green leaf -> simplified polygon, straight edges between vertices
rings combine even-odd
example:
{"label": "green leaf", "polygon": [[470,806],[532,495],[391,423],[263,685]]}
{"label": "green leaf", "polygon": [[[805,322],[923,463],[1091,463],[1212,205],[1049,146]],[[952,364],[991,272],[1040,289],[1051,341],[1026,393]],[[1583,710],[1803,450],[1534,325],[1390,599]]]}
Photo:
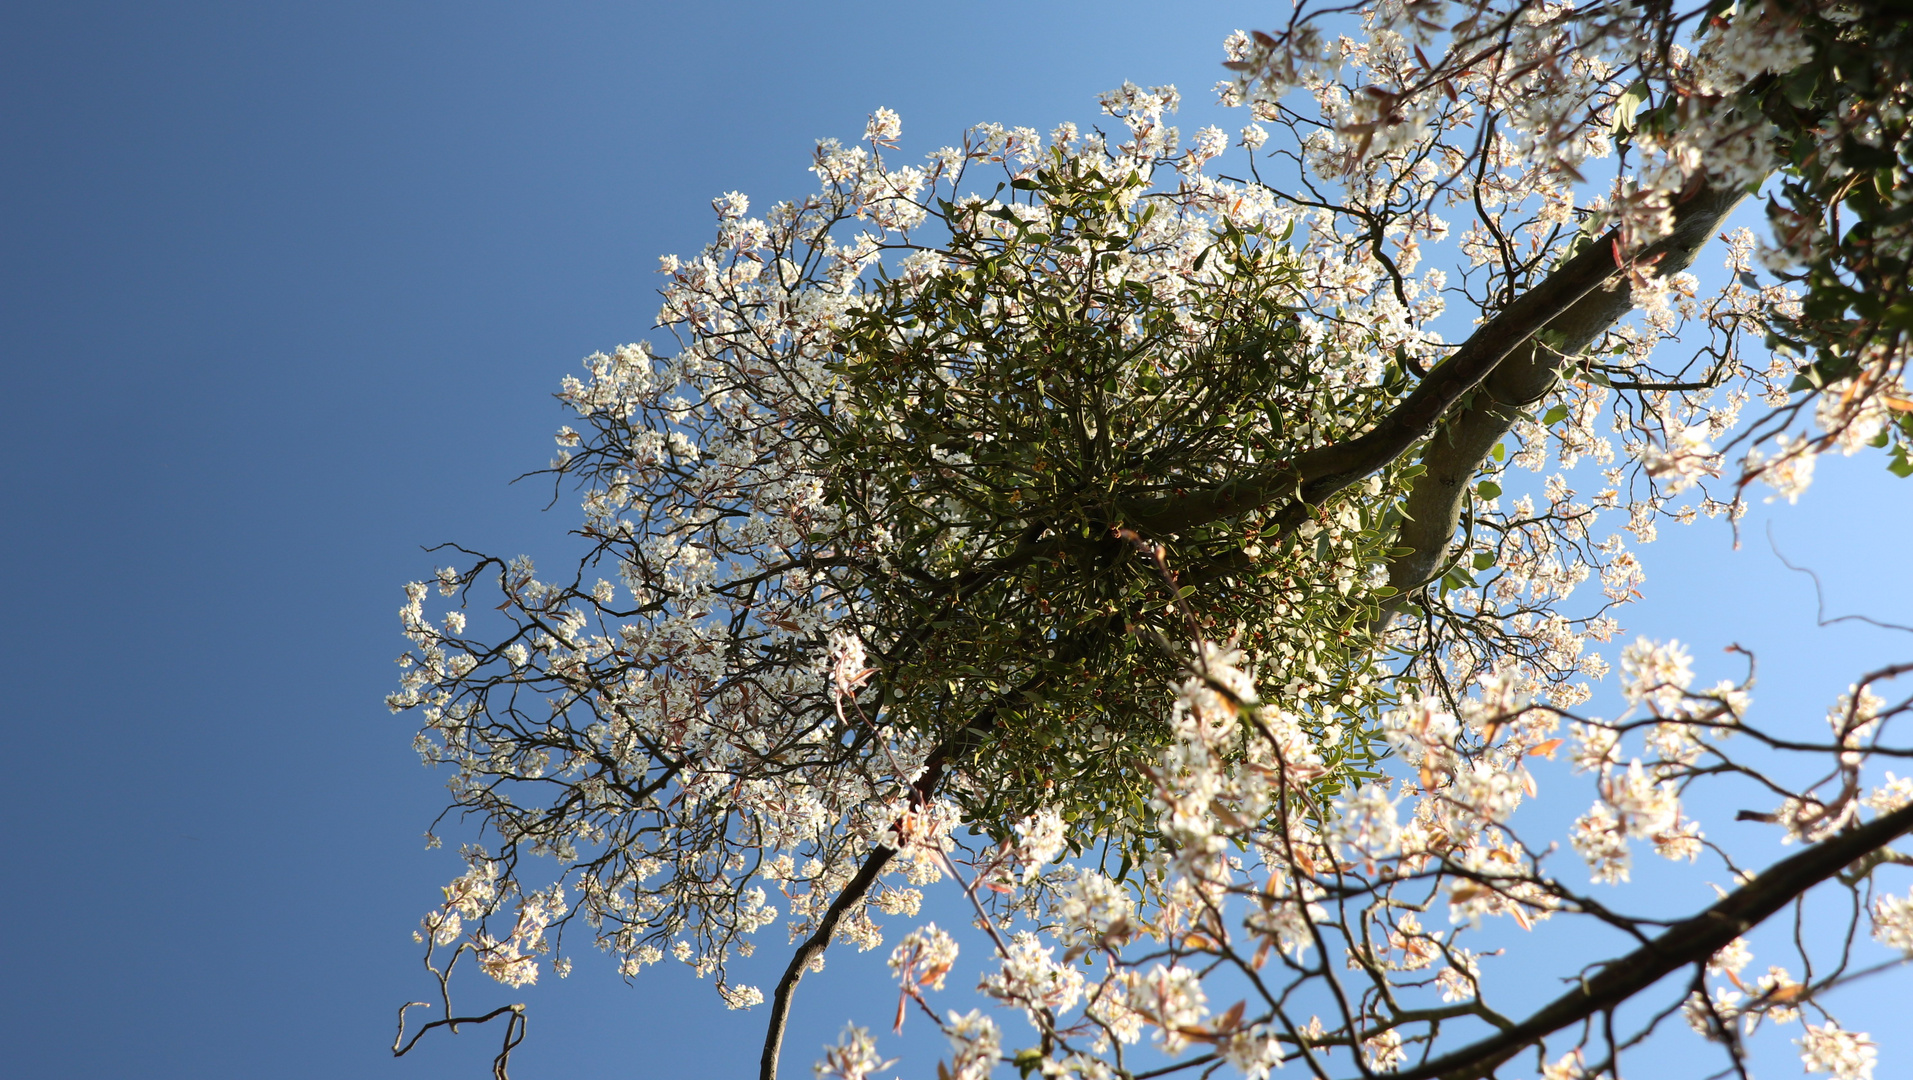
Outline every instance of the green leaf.
{"label": "green leaf", "polygon": [[1547,426],[1551,426],[1566,419],[1569,414],[1569,408],[1564,404],[1556,404],[1545,413],[1542,419],[1542,423]]}
{"label": "green leaf", "polygon": [[1486,480],[1479,482],[1476,488],[1478,495],[1485,500],[1497,499],[1502,493],[1502,488],[1493,481]]}
{"label": "green leaf", "polygon": [[1791,74],[1784,82],[1782,90],[1787,101],[1797,108],[1806,108],[1812,101],[1817,90],[1819,71],[1812,65],[1805,65]]}
{"label": "green leaf", "polygon": [[1493,553],[1485,552],[1479,552],[1473,558],[1473,566],[1475,570],[1479,571],[1488,569],[1496,564],[1496,557]]}
{"label": "green leaf", "polygon": [[1578,255],[1592,243],[1594,237],[1587,231],[1584,222],[1583,229],[1572,236],[1562,250],[1560,255],[1554,264],[1554,268],[1558,268]]}
{"label": "green leaf", "polygon": [[1623,91],[1615,102],[1612,130],[1615,134],[1624,134],[1633,130],[1638,113],[1647,98],[1648,88],[1644,80],[1638,79]]}

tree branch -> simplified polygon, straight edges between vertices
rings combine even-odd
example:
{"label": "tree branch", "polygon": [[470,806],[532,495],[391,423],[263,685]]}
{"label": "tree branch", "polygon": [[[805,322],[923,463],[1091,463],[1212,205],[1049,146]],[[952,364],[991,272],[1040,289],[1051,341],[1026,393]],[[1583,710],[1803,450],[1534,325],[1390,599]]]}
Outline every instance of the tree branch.
{"label": "tree branch", "polygon": [[[795,989],[809,965],[826,950],[843,918],[862,903],[897,850],[880,844],[876,847],[826,911],[815,930],[794,953],[775,990],[760,1063],[760,1080],[776,1080],[782,1038],[786,1029]],[[998,712],[993,707],[932,750],[921,776],[911,785],[913,801],[926,807],[950,764],[972,751],[994,723]]]}
{"label": "tree branch", "polygon": [[[1437,429],[1423,457],[1426,470],[1415,482],[1405,506],[1406,516],[1397,543],[1415,550],[1391,563],[1389,584],[1397,590],[1397,610],[1411,591],[1427,583],[1446,558],[1471,480],[1494,446],[1513,429],[1527,407],[1544,398],[1554,387],[1567,363],[1633,308],[1631,287],[1589,290],[1544,325],[1550,339],[1545,345],[1532,335],[1520,343],[1481,383],[1481,392]],[[1658,257],[1650,272],[1665,276],[1686,269],[1745,194],[1708,188],[1676,208],[1674,232],[1635,256],[1641,263]],[[1498,317],[1471,337],[1469,343],[1496,330]],[[1608,251],[1610,242],[1604,238],[1588,250]],[[1549,280],[1569,272],[1571,264],[1562,266]]]}
{"label": "tree branch", "polygon": [[[864,900],[897,850],[878,844],[825,913],[815,931],[798,947],[775,991],[760,1064],[760,1080],[776,1080],[778,1061],[795,989],[810,963],[826,950],[840,921]],[[1051,681],[1053,675],[1042,672],[985,706],[976,716],[936,746],[926,758],[923,772],[911,786],[913,802],[926,808],[951,766],[979,750],[1006,707],[1039,691]],[[1083,646],[1080,638],[1058,646],[1057,657],[1070,656]]]}
{"label": "tree branch", "polygon": [[[1160,535],[1260,507],[1285,497],[1314,505],[1385,466],[1431,433],[1451,408],[1495,374],[1495,386],[1463,412],[1473,420],[1467,431],[1456,430],[1453,451],[1429,451],[1447,465],[1440,480],[1423,479],[1416,490],[1429,489],[1422,501],[1458,504],[1459,490],[1491,447],[1517,420],[1521,408],[1551,390],[1563,362],[1632,308],[1631,289],[1603,289],[1628,262],[1653,262],[1654,272],[1666,274],[1685,267],[1745,193],[1704,188],[1675,208],[1675,228],[1668,237],[1621,257],[1618,231],[1609,231],[1495,315],[1440,364],[1388,414],[1361,436],[1304,452],[1291,461],[1279,462],[1220,487],[1157,499],[1124,508],[1129,522],[1143,532]],[[1438,560],[1457,519],[1449,512],[1437,547],[1422,537],[1430,566]],[[1563,343],[1550,349],[1536,340],[1543,329],[1562,336]],[[1430,506],[1423,514],[1435,522],[1444,518],[1440,506]],[[1449,483],[1458,471],[1463,481]]]}
{"label": "tree branch", "polygon": [[760,1080],[776,1080],[782,1038],[786,1028],[794,991],[806,968],[825,951],[844,915],[863,901],[886,865],[897,853],[897,849],[879,845],[871,853],[855,875],[826,911],[812,935],[795,951],[775,991],[760,1062]]}
{"label": "tree branch", "polygon": [[1913,829],[1913,805],[1908,805],[1809,847],[1775,865],[1696,916],[1675,924],[1644,946],[1605,966],[1602,971],[1516,1026],[1416,1067],[1392,1075],[1392,1080],[1479,1080],[1525,1048],[1561,1029],[1618,1006],[1685,966],[1701,963],[1818,884]]}

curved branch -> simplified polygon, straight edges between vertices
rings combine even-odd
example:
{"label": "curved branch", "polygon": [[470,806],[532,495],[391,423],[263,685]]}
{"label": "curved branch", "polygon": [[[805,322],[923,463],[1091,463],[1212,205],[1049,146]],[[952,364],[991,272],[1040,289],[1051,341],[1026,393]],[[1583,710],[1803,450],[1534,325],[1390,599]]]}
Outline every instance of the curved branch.
{"label": "curved branch", "polygon": [[1683,967],[1703,962],[1810,889],[1913,830],[1912,803],[1812,846],[1778,863],[1698,915],[1675,924],[1647,944],[1606,965],[1601,972],[1513,1027],[1421,1065],[1392,1075],[1393,1080],[1476,1080],[1549,1034],[1616,1007]]}
{"label": "curved branch", "polygon": [[406,1011],[413,1007],[430,1005],[423,1002],[408,1002],[399,1009],[398,1030],[392,1047],[393,1057],[402,1057],[409,1053],[424,1035],[435,1028],[449,1027],[455,1035],[460,1025],[482,1025],[502,1015],[508,1016],[501,1049],[492,1062],[494,1080],[509,1080],[507,1072],[511,1052],[524,1040],[527,1024],[526,1012],[523,1003],[501,1006],[484,1015],[442,1018],[429,1022],[414,1032],[410,1040],[405,1039]]}
{"label": "curved branch", "polygon": [[828,908],[815,930],[794,953],[774,993],[760,1064],[760,1080],[775,1080],[783,1038],[795,989],[806,968],[824,952],[843,917],[863,901],[886,865],[897,853],[896,849],[880,845],[871,852],[857,873]]}
{"label": "curved branch", "polygon": [[1162,534],[1257,508],[1284,496],[1299,495],[1304,502],[1316,503],[1383,466],[1429,434],[1444,413],[1486,377],[1503,360],[1558,315],[1609,280],[1617,270],[1614,248],[1618,234],[1610,232],[1505,308],[1438,365],[1400,403],[1369,430],[1356,438],[1308,450],[1293,460],[1262,469],[1222,487],[1159,499],[1135,508],[1133,520],[1144,529]]}
{"label": "curved branch", "polygon": [[[813,933],[797,949],[775,989],[760,1064],[760,1080],[776,1080],[781,1043],[787,1024],[795,988],[811,963],[825,951],[843,918],[862,903],[897,850],[879,844],[828,908]],[[1050,674],[1039,674],[998,698],[957,731],[938,744],[926,758],[922,774],[911,785],[913,803],[926,807],[951,766],[977,751],[996,724],[1004,708],[1041,690],[1051,679]],[[1079,640],[1057,650],[1059,656],[1068,655],[1081,645]]]}
{"label": "curved branch", "polygon": [[[1632,309],[1632,289],[1625,287],[1589,290],[1544,325],[1549,339],[1545,344],[1535,334],[1523,341],[1481,382],[1481,392],[1439,427],[1424,454],[1425,472],[1416,480],[1404,508],[1407,518],[1401,527],[1398,544],[1415,550],[1391,563],[1389,584],[1397,590],[1396,609],[1411,591],[1427,583],[1446,556],[1473,476],[1496,444],[1511,431],[1525,410],[1553,390],[1568,362]],[[1664,276],[1686,269],[1744,195],[1743,190],[1719,191],[1710,187],[1676,208],[1673,233],[1637,254],[1638,263],[1653,261],[1651,272]],[[1463,352],[1479,338],[1494,331],[1501,320],[1496,318],[1471,337]],[[1608,253],[1610,241],[1605,238],[1587,250]],[[1569,271],[1572,261],[1550,276],[1549,281]]]}
{"label": "curved branch", "polygon": [[[794,992],[806,969],[826,950],[843,918],[861,904],[898,850],[879,844],[827,909],[813,933],[795,951],[774,992],[760,1063],[760,1080],[776,1080],[778,1064]],[[911,785],[913,801],[926,806],[951,763],[971,751],[994,723],[997,710],[991,709],[934,749],[927,759],[922,775]]]}
{"label": "curved branch", "polygon": [[[1314,505],[1381,468],[1433,433],[1438,423],[1471,392],[1495,375],[1495,389],[1462,411],[1474,421],[1452,452],[1430,452],[1452,464],[1442,475],[1471,476],[1487,449],[1511,428],[1522,406],[1537,399],[1553,386],[1563,362],[1632,308],[1631,289],[1603,289],[1628,265],[1649,264],[1662,274],[1686,267],[1745,192],[1702,188],[1676,207],[1672,234],[1629,254],[1621,252],[1619,231],[1610,230],[1502,309],[1439,364],[1399,404],[1364,434],[1257,470],[1224,486],[1139,503],[1123,509],[1138,531],[1162,535],[1260,507],[1284,498]],[[1456,518],[1447,515],[1440,546],[1430,545],[1430,564],[1439,558]],[[1431,489],[1424,501],[1437,502],[1436,491],[1451,485],[1425,477],[1416,490]],[[1543,346],[1536,338],[1544,330],[1561,336],[1567,348]],[[1437,522],[1444,516],[1437,507],[1424,515]],[[1477,455],[1471,448],[1494,431]]]}

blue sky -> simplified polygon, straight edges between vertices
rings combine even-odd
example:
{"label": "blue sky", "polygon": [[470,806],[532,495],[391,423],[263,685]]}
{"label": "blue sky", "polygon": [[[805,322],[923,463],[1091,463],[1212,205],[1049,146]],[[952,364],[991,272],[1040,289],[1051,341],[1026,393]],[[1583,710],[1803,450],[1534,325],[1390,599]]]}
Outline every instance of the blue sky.
{"label": "blue sky", "polygon": [[[19,4],[0,9],[0,446],[0,547],[14,571],[0,643],[8,674],[0,721],[19,760],[0,793],[7,838],[0,901],[14,973],[0,993],[8,1075],[22,1077],[469,1077],[482,1075],[493,1035],[468,1034],[394,1063],[384,1050],[397,1004],[425,992],[409,935],[457,860],[420,847],[442,790],[410,752],[411,728],[380,705],[396,678],[398,587],[434,565],[419,546],[449,540],[496,552],[562,553],[572,509],[511,478],[544,462],[561,415],[549,395],[582,354],[647,335],[657,254],[693,252],[708,237],[710,197],[737,188],[765,203],[804,191],[813,139],[856,136],[875,106],[904,115],[906,148],[930,149],[983,119],[1037,127],[1094,119],[1094,94],[1128,79],[1183,87],[1186,129],[1204,122],[1223,34],[1277,19],[1287,6],[1208,3],[664,4],[337,3]],[[1898,645],[1852,627],[1814,630],[1812,588],[1777,565],[1757,524],[1737,552],[1721,527],[1671,531],[1646,554],[1650,600],[1623,620],[1634,630],[1693,641],[1704,654],[1733,639],[1763,650],[1763,707],[1797,709],[1811,723],[1854,672]],[[625,988],[589,953],[571,980],[516,994],[473,984],[472,1004],[524,998],[535,1010],[517,1076],[741,1075],[754,1063],[761,1015],[729,1013],[689,975],[664,969]],[[1871,460],[1825,463],[1816,489],[1773,516],[1787,554],[1823,571],[1835,607],[1908,621],[1907,492]],[[882,1026],[888,988],[875,955],[842,959],[806,985],[789,1045],[796,1076],[849,1015]]]}

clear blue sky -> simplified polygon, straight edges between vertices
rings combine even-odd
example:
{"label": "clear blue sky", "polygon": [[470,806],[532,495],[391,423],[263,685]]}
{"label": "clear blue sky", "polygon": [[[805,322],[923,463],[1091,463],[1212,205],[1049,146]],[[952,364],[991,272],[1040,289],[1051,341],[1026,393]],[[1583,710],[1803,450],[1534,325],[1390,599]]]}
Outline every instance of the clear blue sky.
{"label": "clear blue sky", "polygon": [[[903,113],[906,147],[930,149],[982,119],[1037,127],[1094,119],[1094,93],[1123,81],[1178,83],[1193,104],[1207,101],[1224,33],[1274,20],[1287,6],[1201,3],[334,3],[14,4],[0,10],[0,544],[12,569],[0,639],[7,684],[0,719],[18,760],[0,790],[0,907],[11,970],[0,996],[0,1071],[17,1078],[477,1077],[493,1038],[476,1032],[394,1063],[385,1052],[396,1004],[425,994],[409,933],[456,862],[419,844],[442,790],[410,752],[411,729],[380,706],[396,675],[398,585],[431,569],[420,545],[449,540],[500,552],[562,553],[572,504],[541,515],[547,492],[507,480],[544,462],[561,415],[548,395],[586,352],[646,336],[655,310],[655,256],[704,243],[712,195],[739,188],[763,203],[802,192],[815,137],[855,137],[877,105]],[[668,969],[623,987],[588,953],[571,980],[519,994],[472,984],[472,1004],[525,998],[535,1009],[519,1077],[742,1075],[754,1064],[762,1014],[728,1014],[704,985]],[[1738,554],[1714,528],[1665,540],[1648,554],[1651,600],[1629,628],[1699,643],[1766,645],[1768,684],[1794,686],[1811,722],[1880,639],[1811,626],[1811,592],[1775,565],[1757,528]],[[1825,570],[1837,604],[1906,619],[1906,494],[1872,461],[1823,465],[1821,486],[1777,517],[1789,554]],[[855,992],[882,964],[874,954],[807,984],[789,1046],[795,1076],[850,1014],[881,1027],[888,984]]]}

